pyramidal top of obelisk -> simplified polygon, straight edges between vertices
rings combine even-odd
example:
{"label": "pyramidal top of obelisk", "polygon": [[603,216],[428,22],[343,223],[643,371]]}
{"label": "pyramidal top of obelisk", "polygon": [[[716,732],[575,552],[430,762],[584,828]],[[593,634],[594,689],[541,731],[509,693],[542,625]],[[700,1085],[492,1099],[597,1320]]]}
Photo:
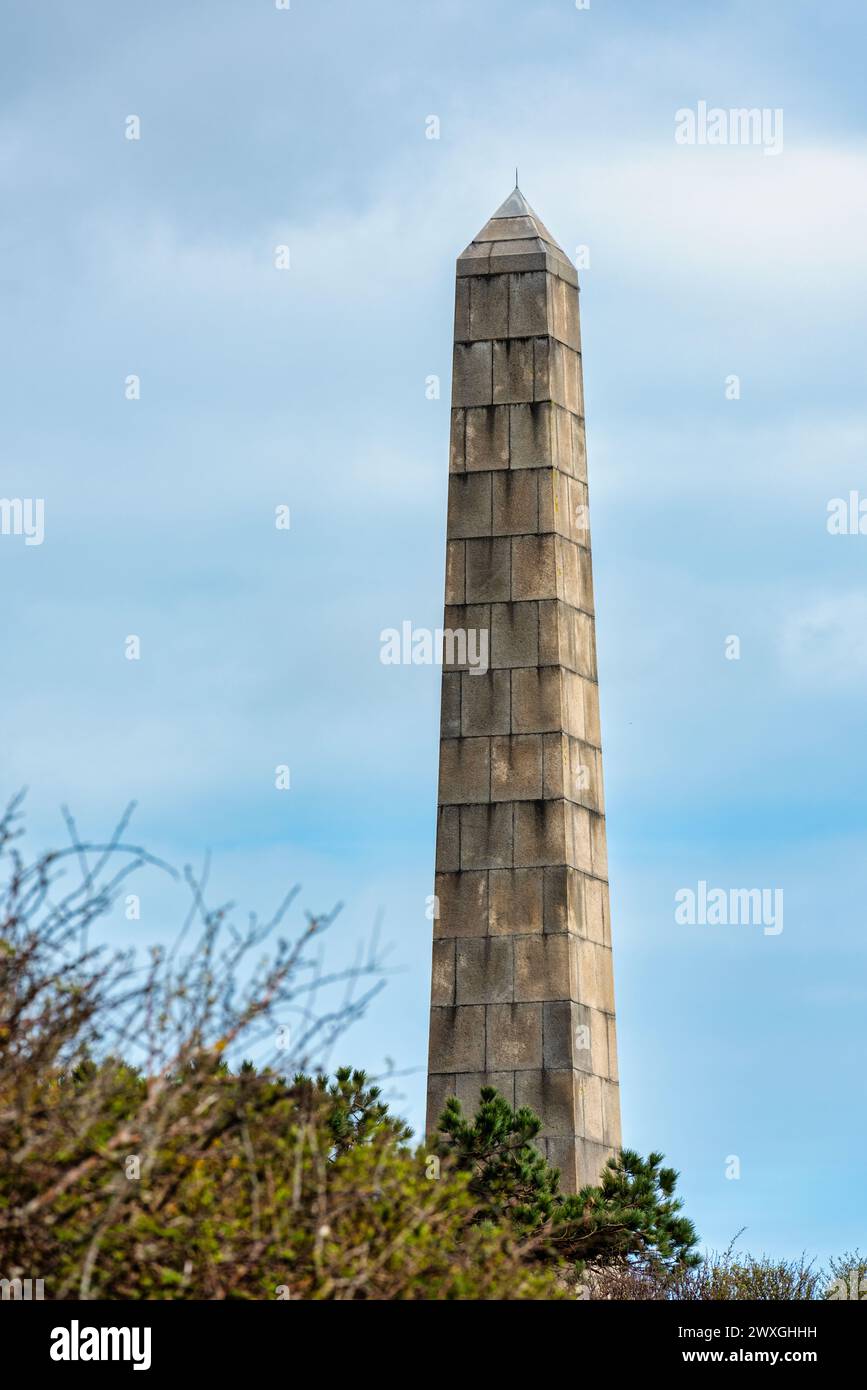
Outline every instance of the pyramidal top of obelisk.
{"label": "pyramidal top of obelisk", "polygon": [[[459,273],[475,275],[525,269],[530,270],[548,269],[577,285],[577,273],[565,252],[527,201],[516,182],[515,188],[458,258]],[[516,256],[525,259],[533,257],[539,258],[536,264],[515,267],[513,260]],[[505,258],[509,258],[509,264],[500,264]]]}

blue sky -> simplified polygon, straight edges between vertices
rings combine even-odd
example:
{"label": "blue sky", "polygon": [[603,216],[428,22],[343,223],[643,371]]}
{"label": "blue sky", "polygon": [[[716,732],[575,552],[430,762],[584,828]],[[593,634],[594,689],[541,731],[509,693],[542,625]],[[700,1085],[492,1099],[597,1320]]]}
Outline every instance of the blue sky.
{"label": "blue sky", "polygon": [[[32,845],[57,842],[63,801],[95,838],[134,797],[138,839],[177,864],[213,851],[213,892],[264,912],[295,881],[311,911],[345,902],[328,950],[333,965],[349,959],[378,919],[391,949],[388,989],[338,1052],[375,1072],[395,1058],[399,1108],[420,1124],[426,1047],[440,673],[379,663],[379,632],[407,620],[433,629],[441,619],[454,258],[509,192],[517,163],[525,195],[568,252],[590,247],[581,296],[624,1127],[630,1145],[661,1148],[681,1171],[688,1211],[711,1247],[747,1227],[741,1245],[782,1255],[865,1246],[865,1018],[867,537],[828,535],[827,502],[867,486],[865,388],[867,157],[863,5],[775,0],[714,5],[504,0],[429,5],[351,0],[216,0],[201,6],[7,2],[3,17],[0,175],[4,212],[0,250],[0,496],[45,498],[45,543],[0,535],[0,684],[4,716],[0,792],[28,785]],[[698,884],[784,889],[785,930],[676,925],[674,892]],[[674,112],[699,103],[783,109],[784,149],[677,145]],[[154,877],[143,880],[141,923],[109,922],[106,939],[149,941],[171,930],[185,904]],[[291,766],[292,791],[274,789],[274,767]],[[291,506],[291,532],[274,529],[277,504]],[[274,246],[290,246],[291,270],[274,270]],[[124,659],[126,635],[141,636],[141,661]],[[128,115],[141,117],[141,140],[123,138]],[[428,375],[442,377],[441,400],[425,399]],[[124,398],[128,375],[141,377],[141,400]],[[725,660],[724,641],[739,635],[741,660]],[[424,138],[430,114],[440,117],[440,140]],[[740,377],[740,400],[725,399],[729,375]],[[725,1178],[728,1156],[740,1157],[741,1178]]]}

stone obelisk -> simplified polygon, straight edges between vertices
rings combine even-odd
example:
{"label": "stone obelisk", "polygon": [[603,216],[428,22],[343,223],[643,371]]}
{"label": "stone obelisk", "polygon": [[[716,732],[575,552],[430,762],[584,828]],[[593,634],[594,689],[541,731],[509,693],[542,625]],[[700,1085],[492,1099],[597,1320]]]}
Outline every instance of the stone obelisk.
{"label": "stone obelisk", "polygon": [[568,1191],[597,1180],[606,1158],[621,1142],[586,461],[577,271],[516,188],[457,261],[437,844],[427,1128],[432,1134],[445,1100],[453,1094],[474,1111],[481,1085],[495,1085],[515,1107],[528,1105],[544,1120],[540,1143]]}

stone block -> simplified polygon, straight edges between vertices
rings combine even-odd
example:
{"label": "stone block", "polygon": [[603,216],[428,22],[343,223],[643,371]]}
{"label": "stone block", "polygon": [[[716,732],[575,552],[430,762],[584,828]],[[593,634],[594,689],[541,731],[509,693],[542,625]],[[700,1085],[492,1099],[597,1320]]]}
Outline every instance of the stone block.
{"label": "stone block", "polygon": [[455,1007],[433,1007],[431,1011],[430,1050],[430,1068],[436,1071],[450,1073],[478,1071],[483,1069],[485,1064],[485,1006],[459,1006]]}
{"label": "stone block", "polygon": [[585,937],[575,938],[578,985],[578,996],[583,1004],[600,1012],[614,1014],[614,996],[612,954],[609,948]]}
{"label": "stone block", "polygon": [[436,864],[437,872],[449,872],[459,870],[460,863],[459,813],[455,806],[439,807],[437,819]]}
{"label": "stone block", "polygon": [[433,943],[431,1002],[433,1006],[450,1006],[455,1004],[455,938],[437,938]]}
{"label": "stone block", "polygon": [[622,1145],[619,1085],[615,1082],[602,1077],[601,1083],[604,1143],[612,1149],[619,1149]]}
{"label": "stone block", "polygon": [[521,339],[509,339],[493,343],[493,400],[495,404],[506,404],[518,402],[531,402],[534,398],[534,361],[533,338]]}
{"label": "stone block", "polygon": [[514,946],[514,997],[517,1002],[563,1000],[575,997],[577,986],[577,975],[571,938],[565,934],[539,935],[516,939]]}
{"label": "stone block", "polygon": [[[532,403],[514,404],[509,407],[510,421],[510,466],[512,470],[548,468],[554,463],[551,406],[547,403]],[[570,433],[570,460],[571,456],[571,437]]]}
{"label": "stone block", "polygon": [[559,669],[554,666],[541,667],[530,666],[512,671],[512,731],[517,734],[559,732],[562,726],[561,691],[561,677]]}
{"label": "stone block", "polygon": [[508,407],[490,405],[465,410],[465,469],[469,472],[504,470],[509,468],[509,418]]}
{"label": "stone block", "polygon": [[456,1079],[456,1095],[462,1106],[465,1116],[474,1116],[479,1108],[482,1087],[493,1086],[514,1108],[515,1102],[515,1073],[510,1070],[500,1072],[485,1072],[461,1074]]}
{"label": "stone block", "polygon": [[608,886],[606,881],[598,878],[588,877],[585,882],[584,890],[585,906],[585,933],[588,939],[600,945],[610,945],[610,936],[606,936],[606,911],[608,896]]}
{"label": "stone block", "polygon": [[431,1142],[436,1138],[438,1121],[448,1100],[455,1095],[455,1083],[456,1079],[454,1074],[445,1074],[431,1070],[428,1077],[426,1119],[426,1136]]}
{"label": "stone block", "polygon": [[592,871],[595,876],[604,879],[608,879],[607,836],[604,816],[590,811],[590,830]]}
{"label": "stone block", "polygon": [[575,351],[553,338],[536,338],[536,345],[534,383],[534,400],[549,400],[576,415],[583,415],[583,400],[581,378],[581,359]]}
{"label": "stone block", "polygon": [[542,1064],[542,1027],[541,1004],[493,1004],[486,1008],[486,1062],[488,1070],[518,1070],[540,1068]]}
{"label": "stone block", "polygon": [[[545,1067],[556,1069],[573,1068],[577,1030],[580,1022],[578,1006],[568,998],[543,1003],[543,1059]],[[564,937],[541,938],[553,942],[574,943],[574,938]]]}
{"label": "stone block", "polygon": [[534,802],[519,802],[515,804],[514,835],[514,867],[532,867],[562,864],[568,851],[565,809],[569,804],[562,801],[549,802],[538,801]]}
{"label": "stone block", "polygon": [[465,673],[457,678],[462,680],[461,695],[461,731],[465,736],[482,735],[501,735],[510,732],[510,673],[506,669],[477,675],[470,673]]}
{"label": "stone block", "polygon": [[461,673],[443,673],[441,684],[441,715],[440,738],[458,738],[461,734]]}
{"label": "stone block", "polygon": [[573,417],[562,405],[552,405],[552,449],[554,465],[568,476],[575,476],[574,460]]}
{"label": "stone block", "polygon": [[571,416],[572,473],[575,478],[586,483],[587,474],[586,436],[582,410],[582,418]]}
{"label": "stone block", "polygon": [[538,499],[538,473],[533,470],[523,470],[516,472],[509,471],[495,476],[492,481],[492,534],[499,536],[518,535],[537,532],[539,516]]}
{"label": "stone block", "polygon": [[586,734],[586,693],[588,686],[592,689],[597,688],[572,671],[564,670],[562,674],[564,729],[571,736],[583,741],[592,742]]}
{"label": "stone block", "polygon": [[575,1104],[575,1090],[577,1083],[571,1070],[552,1070],[546,1067],[539,1070],[515,1072],[515,1107],[528,1106],[543,1120],[542,1136],[547,1139],[551,1136],[571,1136],[575,1134],[576,1109]]}
{"label": "stone block", "polygon": [[446,560],[445,589],[445,601],[447,605],[462,605],[467,601],[465,579],[465,554],[467,541],[447,541]]}
{"label": "stone block", "polygon": [[567,932],[579,935],[586,935],[585,876],[566,865],[557,865],[544,869],[543,925],[546,934]]}
{"label": "stone block", "polygon": [[456,279],[454,330],[454,342],[465,342],[471,338],[470,325],[470,281],[466,278]]}
{"label": "stone block", "polygon": [[598,686],[595,680],[583,680],[582,685],[584,716],[585,738],[587,742],[601,749],[601,736],[599,706]]}
{"label": "stone block", "polygon": [[547,337],[540,337],[535,340],[534,367],[534,387],[532,400],[541,401],[550,401],[560,399],[553,393],[551,378],[551,356],[554,343]]}
{"label": "stone block", "polygon": [[509,332],[509,276],[496,276],[470,277],[469,314],[470,339],[477,340],[505,338]]}
{"label": "stone block", "polygon": [[587,1185],[598,1185],[600,1178],[608,1159],[613,1154],[613,1147],[583,1139],[579,1139],[576,1145],[577,1171],[577,1190]]}
{"label": "stone block", "polygon": [[449,479],[448,512],[447,534],[450,539],[491,535],[492,516],[491,487],[491,473],[451,473]]}
{"label": "stone block", "polygon": [[496,803],[461,807],[461,866],[465,869],[511,868],[513,857],[513,803]]}
{"label": "stone block", "polygon": [[465,471],[465,436],[466,410],[462,409],[452,409],[451,414],[450,437],[449,468],[450,473],[459,473]]}
{"label": "stone block", "polygon": [[578,295],[576,289],[563,280],[552,276],[549,285],[549,302],[553,336],[574,350],[580,353],[581,347]]}
{"label": "stone block", "polygon": [[513,603],[492,604],[491,621],[490,663],[493,669],[502,669],[518,667],[535,667],[538,659],[538,613],[536,605],[532,602]]}
{"label": "stone block", "polygon": [[581,1139],[569,1134],[558,1136],[547,1137],[547,1158],[550,1165],[559,1170],[561,1190],[566,1193],[574,1193],[592,1180],[583,1178],[584,1166],[582,1162],[583,1146]]}
{"label": "stone block", "polygon": [[564,797],[592,810],[602,811],[600,770],[601,760],[597,749],[565,734],[551,734],[545,736],[543,747],[543,797],[548,798]]}
{"label": "stone block", "polygon": [[511,572],[510,541],[506,537],[489,538],[474,538],[461,543],[466,546],[466,600],[470,603],[497,601],[508,601],[510,597]]}
{"label": "stone block", "polygon": [[456,407],[485,405],[492,403],[492,343],[488,342],[455,343],[454,350],[452,405]]}
{"label": "stone block", "polygon": [[538,869],[505,869],[491,871],[489,875],[489,930],[492,935],[523,935],[541,932],[543,923],[543,882],[542,871]]}
{"label": "stone block", "polygon": [[490,741],[486,738],[461,738],[442,740],[440,745],[439,788],[438,800],[441,805],[477,803],[490,800]]}
{"label": "stone block", "polygon": [[610,1015],[606,1017],[608,1036],[608,1078],[614,1081],[619,1081],[618,1059],[616,1029],[616,1022],[614,1017]]}
{"label": "stone block", "polygon": [[544,270],[519,274],[513,274],[508,277],[509,289],[508,312],[508,335],[512,337],[526,337],[546,334],[549,330],[548,289],[548,276]]}
{"label": "stone block", "polygon": [[548,253],[544,242],[539,238],[492,242],[489,263],[490,272],[499,274],[522,273],[530,271],[543,271],[547,269],[552,259]]}
{"label": "stone block", "polygon": [[437,874],[435,880],[435,894],[438,900],[439,916],[434,919],[434,933],[437,938],[482,936],[486,933],[488,909],[488,885],[486,872],[463,872]]}
{"label": "stone block", "polygon": [[457,260],[456,273],[458,278],[489,273],[490,255],[493,243],[489,242],[483,243],[474,242],[469,245]]}
{"label": "stone block", "polygon": [[521,535],[512,537],[512,560],[511,569],[512,599],[516,601],[557,598],[558,584],[555,554],[555,538],[551,535]]}
{"label": "stone block", "polygon": [[602,1079],[592,1073],[578,1073],[578,1089],[580,1097],[582,1122],[580,1132],[585,1139],[596,1143],[605,1144],[605,1134],[602,1095]]}
{"label": "stone block", "polygon": [[530,217],[523,215],[512,217],[497,217],[490,220],[473,240],[477,242],[496,242],[528,239],[538,237],[537,224]]}
{"label": "stone block", "polygon": [[493,938],[489,936],[478,939],[460,940],[456,952],[456,1003],[461,1004],[489,1004],[509,1002],[513,999],[513,976],[512,943],[508,938]]}
{"label": "stone block", "polygon": [[555,803],[564,805],[564,813],[566,837],[566,864],[589,875],[593,871],[590,824],[591,814],[586,808],[569,801],[563,803]]}
{"label": "stone block", "polygon": [[473,672],[473,679],[480,679],[489,666],[490,631],[491,617],[489,605],[477,604],[473,605],[450,605],[446,607],[441,656],[444,670]]}
{"label": "stone block", "polygon": [[490,800],[495,801],[538,799],[542,797],[542,739],[540,735],[498,737],[491,739],[490,760],[491,775]]}
{"label": "stone block", "polygon": [[591,680],[596,680],[596,664],[595,635],[593,617],[564,603],[560,603],[556,615],[559,633],[560,664]]}

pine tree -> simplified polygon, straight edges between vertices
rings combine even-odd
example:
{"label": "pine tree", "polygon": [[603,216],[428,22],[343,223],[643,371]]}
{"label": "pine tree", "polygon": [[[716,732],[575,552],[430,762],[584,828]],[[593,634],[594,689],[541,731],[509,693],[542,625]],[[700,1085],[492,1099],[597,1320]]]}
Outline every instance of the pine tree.
{"label": "pine tree", "polygon": [[608,1161],[597,1185],[587,1185],[574,1195],[561,1193],[559,1172],[549,1165],[534,1143],[542,1123],[528,1107],[516,1110],[492,1087],[484,1087],[476,1117],[466,1120],[457,1099],[449,1100],[440,1121],[438,1153],[471,1175],[470,1188],[479,1205],[481,1218],[499,1224],[507,1220],[524,1238],[537,1237],[539,1258],[558,1257],[582,1265],[634,1257],[664,1265],[694,1266],[697,1235],[691,1222],[680,1214],[682,1203],[675,1193],[678,1173],[663,1165],[663,1155],[653,1152],[645,1159],[632,1150],[623,1150]]}

